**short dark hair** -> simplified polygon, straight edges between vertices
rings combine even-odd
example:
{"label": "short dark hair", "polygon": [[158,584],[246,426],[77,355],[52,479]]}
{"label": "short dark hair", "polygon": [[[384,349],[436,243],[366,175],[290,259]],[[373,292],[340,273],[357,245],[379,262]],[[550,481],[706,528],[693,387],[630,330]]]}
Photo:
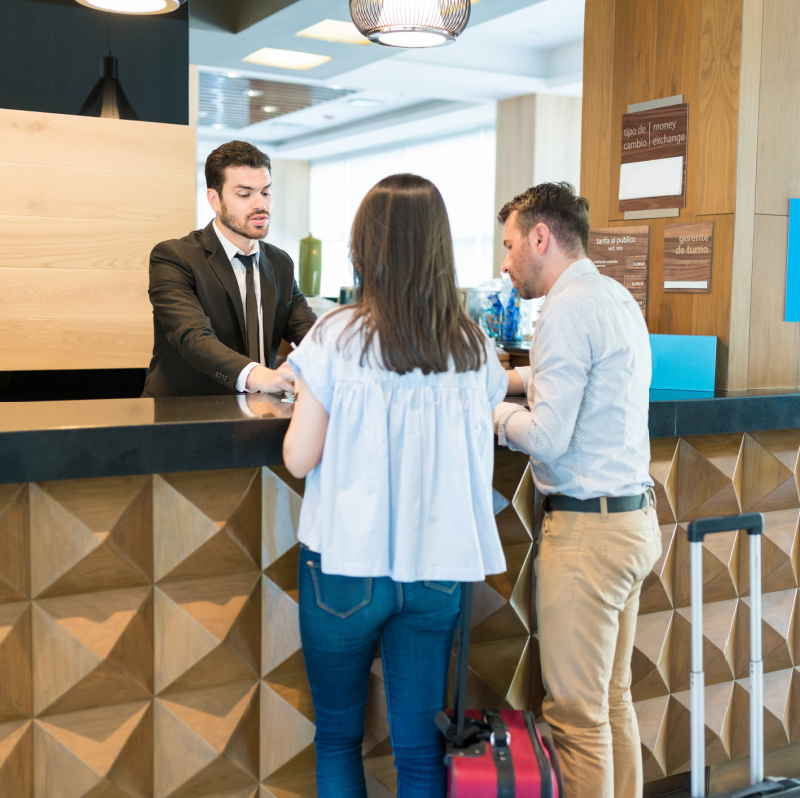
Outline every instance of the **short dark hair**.
{"label": "short dark hair", "polygon": [[265,167],[271,172],[271,165],[270,158],[264,153],[249,143],[235,140],[221,145],[211,152],[206,161],[205,168],[205,173],[207,188],[216,190],[221,195],[225,177],[225,170],[229,167],[245,167],[258,168]]}
{"label": "short dark hair", "polygon": [[516,223],[519,230],[526,236],[539,222],[545,223],[561,248],[570,254],[586,253],[590,226],[589,213],[589,203],[584,197],[577,195],[573,186],[566,182],[539,184],[516,196],[502,207],[498,215],[499,223],[504,224],[513,211],[517,212]]}

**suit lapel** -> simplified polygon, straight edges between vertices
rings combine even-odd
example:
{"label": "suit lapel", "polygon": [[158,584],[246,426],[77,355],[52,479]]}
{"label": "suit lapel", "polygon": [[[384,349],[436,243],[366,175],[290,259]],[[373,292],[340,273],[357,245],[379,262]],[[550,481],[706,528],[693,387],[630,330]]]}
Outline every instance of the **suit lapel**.
{"label": "suit lapel", "polygon": [[208,259],[208,263],[222,284],[230,298],[236,313],[240,328],[243,341],[247,341],[244,310],[238,283],[224,249],[213,227],[213,221],[204,228],[202,236]]}

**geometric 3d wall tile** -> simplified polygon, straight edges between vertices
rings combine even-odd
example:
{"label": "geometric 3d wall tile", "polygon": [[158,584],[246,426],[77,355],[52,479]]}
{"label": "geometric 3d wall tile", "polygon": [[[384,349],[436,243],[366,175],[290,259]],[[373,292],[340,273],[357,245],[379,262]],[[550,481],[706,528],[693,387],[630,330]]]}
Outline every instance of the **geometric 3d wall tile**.
{"label": "geometric 3d wall tile", "polygon": [[674,523],[660,526],[662,542],[662,553],[650,573],[646,576],[641,589],[639,604],[639,615],[667,610],[673,608],[673,591],[675,564],[676,540],[678,528]]}
{"label": "geometric 3d wall tile", "polygon": [[262,568],[267,569],[279,560],[291,549],[298,545],[296,536],[302,502],[302,497],[281,479],[268,467],[262,470],[263,508],[263,532],[261,562]]}
{"label": "geometric 3d wall tile", "polygon": [[153,478],[154,577],[156,581],[195,578],[259,570],[260,540],[260,485],[259,472],[252,469],[162,475]]}
{"label": "geometric 3d wall tile", "polygon": [[315,730],[312,721],[289,700],[271,685],[262,682],[260,688],[261,724],[260,780],[268,786],[282,784],[284,789],[290,789],[294,780],[298,779],[304,780],[309,771],[313,772],[315,759],[313,743]]}
{"label": "geometric 3d wall tile", "polygon": [[[707,536],[703,543],[703,602],[707,603],[736,598],[739,594],[738,582],[740,571],[740,534],[735,531]],[[684,525],[679,525],[676,540],[676,553],[673,596],[676,607],[688,607],[691,601],[690,578],[690,548]]]}
{"label": "geometric 3d wall tile", "polygon": [[155,692],[159,694],[193,690],[228,682],[258,678],[261,614],[261,588],[259,574],[252,572],[212,578],[163,583],[156,588],[155,605]]}
{"label": "geometric 3d wall tile", "polygon": [[668,774],[667,747],[669,732],[668,720],[669,694],[657,697],[636,701],[634,706],[637,717],[642,750],[644,777],[645,783],[665,778]]}
{"label": "geometric 3d wall tile", "polygon": [[34,721],[34,798],[127,798],[148,798],[152,795],[153,773],[153,723],[152,702],[146,701],[82,711]]}
{"label": "geometric 3d wall tile", "polygon": [[[770,673],[764,675],[764,702],[763,717],[764,747],[767,751],[787,745],[790,741],[790,724],[793,669],[787,669]],[[746,756],[749,751],[750,703],[750,678],[736,681],[734,689],[733,716],[734,723],[731,750],[731,758]]]}
{"label": "geometric 3d wall tile", "polygon": [[[763,668],[765,673],[790,668],[794,665],[793,640],[798,623],[797,589],[791,589],[773,593],[763,594],[762,599],[761,623]],[[738,625],[738,639],[736,655],[736,678],[744,678],[749,675],[750,635],[750,597],[744,597],[740,602]]]}
{"label": "geometric 3d wall tile", "polygon": [[677,503],[677,521],[682,522],[705,517],[738,513],[741,505],[734,486],[734,475],[742,447],[742,435],[729,435],[695,436],[680,440],[678,456]]}
{"label": "geometric 3d wall tile", "polygon": [[673,621],[673,610],[662,611],[638,617],[634,646],[631,663],[632,677],[631,691],[635,702],[660,696],[666,696],[669,692],[669,668],[671,641],[670,629]]}
{"label": "geometric 3d wall tile", "polygon": [[38,600],[32,605],[33,664],[33,708],[36,715],[67,712],[90,707],[123,703],[151,697],[153,687],[153,613],[152,588],[147,587]]}
{"label": "geometric 3d wall tile", "polygon": [[[734,677],[736,647],[737,613],[739,601],[734,599],[706,604],[703,608],[703,663],[706,685],[732,681]],[[675,612],[672,633],[672,645],[670,661],[670,687],[673,693],[689,689],[691,665],[691,616],[689,608],[681,608]]]}
{"label": "geometric 3d wall tile", "polygon": [[676,512],[678,504],[678,453],[679,439],[675,438],[668,439],[655,439],[651,441],[651,449],[650,474],[654,482],[654,491],[656,499],[659,524],[674,524],[677,517]]}
{"label": "geometric 3d wall tile", "polygon": [[254,789],[257,785],[259,734],[259,716],[258,683],[247,681],[156,698],[154,709],[154,758],[155,798],[192,798],[196,796],[227,795],[242,788]]}
{"label": "geometric 3d wall tile", "polygon": [[[83,480],[36,484],[30,486],[30,518],[32,561],[31,572],[31,587],[33,596],[42,597],[145,585],[150,583],[151,559],[150,482],[146,477],[113,479]],[[92,490],[99,494],[90,502]],[[95,483],[87,488],[85,482]]]}
{"label": "geometric 3d wall tile", "polygon": [[741,485],[740,494],[744,512],[765,512],[800,507],[800,498],[794,472],[797,464],[798,447],[796,442],[787,449],[785,435],[776,438],[772,433],[765,436],[756,433],[744,435],[741,462],[737,471],[737,481]]}
{"label": "geometric 3d wall tile", "polygon": [[30,596],[29,512],[29,490],[27,484],[0,484],[0,602],[9,602],[25,600]]}
{"label": "geometric 3d wall tile", "polygon": [[262,605],[261,668],[261,676],[269,679],[280,674],[284,676],[304,670],[299,627],[299,612],[296,599],[286,593],[266,576],[262,576]]}
{"label": "geometric 3d wall tile", "polygon": [[0,724],[0,795],[18,798],[33,798],[33,722],[28,720],[9,723]]}
{"label": "geometric 3d wall tile", "polygon": [[32,702],[32,692],[31,667],[32,663],[31,642],[31,614],[30,605],[26,602],[13,604],[0,604],[0,723],[30,717]]}
{"label": "geometric 3d wall tile", "polygon": [[[761,553],[762,593],[771,592],[798,587],[798,562],[800,558],[800,533],[797,528],[800,521],[800,509],[794,508],[764,513],[765,529],[762,536]],[[739,587],[740,595],[749,595],[749,551],[750,535],[743,535],[739,572]]]}

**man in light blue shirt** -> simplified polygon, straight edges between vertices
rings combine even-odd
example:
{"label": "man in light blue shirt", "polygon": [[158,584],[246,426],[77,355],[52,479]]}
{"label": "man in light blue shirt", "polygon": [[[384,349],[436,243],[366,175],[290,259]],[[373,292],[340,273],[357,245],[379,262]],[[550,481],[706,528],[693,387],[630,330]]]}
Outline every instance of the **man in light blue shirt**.
{"label": "man in light blue shirt", "polygon": [[502,267],[524,298],[546,297],[530,350],[530,367],[517,369],[509,375],[509,393],[527,393],[528,408],[505,402],[496,407],[493,418],[500,444],[529,454],[536,486],[544,494],[545,514],[536,562],[536,598],[542,672],[546,695],[543,708],[563,764],[565,798],[636,798],[642,794],[642,765],[638,729],[630,692],[630,666],[641,585],[661,553],[661,539],[650,487],[648,417],[651,362],[648,331],[637,303],[622,285],[600,273],[586,255],[589,226],[588,203],[567,183],[552,183],[535,186],[506,203],[499,213],[507,255]]}

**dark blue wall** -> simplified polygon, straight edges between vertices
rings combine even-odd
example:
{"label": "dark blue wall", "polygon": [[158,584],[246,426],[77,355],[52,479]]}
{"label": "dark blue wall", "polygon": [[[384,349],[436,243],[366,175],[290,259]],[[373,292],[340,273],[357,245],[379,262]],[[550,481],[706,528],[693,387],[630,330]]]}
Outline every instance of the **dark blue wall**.
{"label": "dark blue wall", "polygon": [[147,16],[115,14],[88,8],[72,0],[0,0],[0,108],[67,114],[76,114],[102,73],[102,58],[110,49],[118,59],[120,83],[131,105],[143,121],[188,125],[189,24],[187,3],[171,14]]}

